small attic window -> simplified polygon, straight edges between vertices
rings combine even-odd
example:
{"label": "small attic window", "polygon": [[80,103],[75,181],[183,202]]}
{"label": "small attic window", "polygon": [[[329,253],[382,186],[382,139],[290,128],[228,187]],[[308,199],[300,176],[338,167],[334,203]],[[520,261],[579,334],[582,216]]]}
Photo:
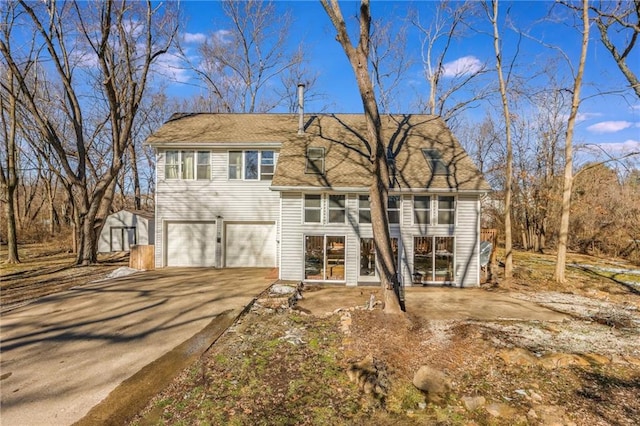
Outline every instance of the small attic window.
{"label": "small attic window", "polygon": [[435,149],[422,149],[423,154],[425,158],[430,165],[434,175],[448,175],[449,173],[447,164],[443,160],[439,151]]}
{"label": "small attic window", "polygon": [[305,173],[314,174],[324,174],[325,168],[325,152],[324,148],[307,148],[306,163]]}

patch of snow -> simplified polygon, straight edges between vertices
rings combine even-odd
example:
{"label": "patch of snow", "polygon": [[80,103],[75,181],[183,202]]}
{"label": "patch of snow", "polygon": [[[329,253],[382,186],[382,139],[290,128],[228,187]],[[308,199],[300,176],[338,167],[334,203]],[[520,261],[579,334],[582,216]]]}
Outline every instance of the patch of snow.
{"label": "patch of snow", "polygon": [[106,275],[106,278],[109,279],[122,277],[130,275],[136,272],[138,272],[138,270],[133,268],[127,267],[122,267],[118,268]]}

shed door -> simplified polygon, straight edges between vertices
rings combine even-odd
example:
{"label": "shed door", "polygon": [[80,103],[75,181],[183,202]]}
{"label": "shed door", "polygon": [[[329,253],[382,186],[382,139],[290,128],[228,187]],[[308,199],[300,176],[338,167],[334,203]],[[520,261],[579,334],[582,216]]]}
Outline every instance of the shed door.
{"label": "shed door", "polygon": [[225,251],[226,267],[276,267],[276,226],[274,222],[269,223],[226,223],[225,228],[226,244]]}
{"label": "shed door", "polygon": [[166,266],[175,266],[211,267],[215,266],[215,254],[217,231],[215,222],[170,222],[167,224],[166,241]]}
{"label": "shed door", "polygon": [[114,252],[117,251],[129,251],[131,245],[136,245],[136,227],[110,227],[110,251]]}

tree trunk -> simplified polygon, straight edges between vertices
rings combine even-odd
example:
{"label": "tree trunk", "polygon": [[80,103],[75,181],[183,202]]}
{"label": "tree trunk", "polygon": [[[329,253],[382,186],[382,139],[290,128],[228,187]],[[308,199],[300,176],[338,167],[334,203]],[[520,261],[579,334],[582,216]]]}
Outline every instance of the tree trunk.
{"label": "tree trunk", "polygon": [[9,100],[9,116],[8,131],[6,143],[7,165],[7,174],[6,181],[3,172],[2,177],[3,183],[6,188],[7,201],[6,204],[7,228],[7,246],[8,250],[7,263],[20,263],[18,249],[16,219],[16,210],[15,210],[17,198],[16,189],[18,185],[18,180],[16,164],[16,133],[17,121],[16,100],[14,88],[14,79],[12,71],[7,69]]}
{"label": "tree trunk", "polygon": [[139,174],[137,164],[136,144],[132,141],[129,146],[130,154],[130,161],[134,193],[134,209],[141,210],[141,192]]}
{"label": "tree trunk", "polygon": [[399,286],[389,231],[387,211],[387,205],[389,186],[389,177],[388,164],[385,145],[381,127],[381,121],[371,77],[368,69],[369,61],[370,32],[371,20],[368,0],[361,0],[359,20],[360,28],[358,45],[354,47],[349,38],[344,20],[337,0],[321,0],[322,5],[330,18],[337,32],[337,40],[341,45],[353,69],[363,105],[367,129],[366,139],[371,149],[369,158],[373,171],[372,182],[370,186],[370,200],[371,218],[374,241],[378,261],[381,272],[381,285],[385,301],[384,311],[388,313],[398,313],[402,311]]}
{"label": "tree trunk", "polygon": [[502,58],[500,46],[500,38],[498,28],[498,0],[493,0],[493,11],[490,19],[493,25],[493,30],[494,48],[496,56],[496,68],[498,76],[501,97],[505,122],[506,142],[506,157],[505,184],[504,189],[505,193],[504,208],[505,242],[505,278],[508,279],[512,277],[513,271],[512,232],[512,215],[511,211],[512,195],[512,180],[513,158],[511,134],[511,124],[506,85],[503,75],[502,68]]}
{"label": "tree trunk", "polygon": [[569,228],[569,222],[571,203],[571,197],[573,180],[572,141],[576,119],[580,102],[580,94],[581,86],[586,60],[589,37],[589,27],[588,0],[583,0],[582,11],[583,32],[581,53],[577,73],[574,84],[571,109],[568,121],[565,142],[565,158],[564,177],[562,199],[562,209],[559,233],[557,258],[554,278],[557,283],[566,283],[565,273],[567,245]]}

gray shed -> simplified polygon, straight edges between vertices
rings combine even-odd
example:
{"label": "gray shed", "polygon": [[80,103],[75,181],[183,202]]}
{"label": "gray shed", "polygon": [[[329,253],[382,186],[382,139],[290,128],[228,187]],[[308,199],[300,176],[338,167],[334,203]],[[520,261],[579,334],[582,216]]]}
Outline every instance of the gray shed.
{"label": "gray shed", "polygon": [[98,242],[98,252],[104,253],[105,252],[129,251],[131,245],[153,245],[155,232],[154,219],[154,213],[145,211],[133,210],[122,210],[111,214],[107,217]]}

